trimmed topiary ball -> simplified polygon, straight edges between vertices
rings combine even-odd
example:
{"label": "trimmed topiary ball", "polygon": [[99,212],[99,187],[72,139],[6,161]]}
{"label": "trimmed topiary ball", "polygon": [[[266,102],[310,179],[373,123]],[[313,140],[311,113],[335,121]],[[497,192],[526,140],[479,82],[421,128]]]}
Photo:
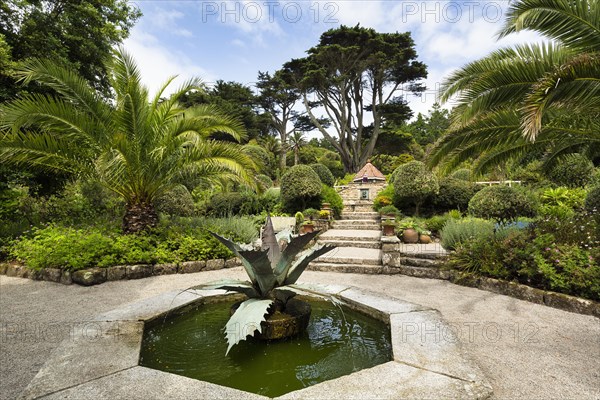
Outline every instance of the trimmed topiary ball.
{"label": "trimmed topiary ball", "polygon": [[519,217],[531,217],[535,215],[535,207],[532,200],[521,190],[517,188],[501,185],[489,186],[484,188],[474,195],[470,201],[468,207],[469,212],[472,216],[488,219],[492,219],[503,222],[514,220]]}
{"label": "trimmed topiary ball", "polygon": [[316,164],[311,164],[310,166],[317,174],[321,180],[322,183],[330,187],[334,186],[335,179],[333,175],[329,169],[324,165],[319,163],[314,163]]}
{"label": "trimmed topiary ball", "polygon": [[594,169],[593,163],[585,156],[578,154],[573,154],[561,160],[553,167],[548,176],[553,182],[561,186],[574,187],[583,187],[591,183],[593,179]]}
{"label": "trimmed topiary ball", "polygon": [[292,212],[300,211],[312,206],[319,207],[320,203],[321,186],[322,184],[320,179],[316,172],[309,166],[305,165],[297,165],[288,169],[281,179],[281,197],[285,211]]}
{"label": "trimmed topiary ball", "polygon": [[418,215],[421,204],[429,197],[436,194],[439,189],[439,185],[435,176],[426,166],[423,162],[417,161],[412,161],[398,167],[392,175],[392,178],[396,200],[402,203],[410,203],[415,205],[415,214]]}
{"label": "trimmed topiary ball", "polygon": [[453,209],[458,209],[462,211],[467,211],[470,199],[483,187],[467,180],[464,180],[451,176],[442,179],[439,184],[439,191],[434,200],[437,211],[447,211]]}

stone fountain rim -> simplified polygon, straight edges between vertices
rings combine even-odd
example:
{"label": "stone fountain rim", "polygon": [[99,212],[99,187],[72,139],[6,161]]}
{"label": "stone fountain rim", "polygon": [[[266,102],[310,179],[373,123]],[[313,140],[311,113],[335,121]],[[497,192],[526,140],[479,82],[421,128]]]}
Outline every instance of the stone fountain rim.
{"label": "stone fountain rim", "polygon": [[[76,399],[85,398],[108,399],[125,396],[132,399],[152,398],[164,393],[166,387],[170,398],[227,398],[268,399],[263,396],[140,366],[139,360],[144,324],[173,312],[182,312],[197,305],[220,301],[240,296],[220,290],[187,290],[167,292],[157,296],[129,304],[100,315],[77,330],[60,344],[21,395],[20,399]],[[492,394],[491,386],[479,368],[464,355],[459,340],[437,310],[352,286],[335,285],[303,284],[298,286],[310,297],[334,297],[351,308],[383,321],[390,329],[393,352],[393,361],[282,395],[277,399],[315,398],[340,399],[357,398],[413,398],[438,397],[484,399]]]}

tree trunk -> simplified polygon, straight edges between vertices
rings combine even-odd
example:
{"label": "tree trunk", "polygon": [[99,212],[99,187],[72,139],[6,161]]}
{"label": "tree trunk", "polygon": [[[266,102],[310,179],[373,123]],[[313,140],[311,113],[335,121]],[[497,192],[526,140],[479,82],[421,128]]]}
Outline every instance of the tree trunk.
{"label": "tree trunk", "polygon": [[294,154],[294,165],[298,165],[299,161],[299,150],[297,149],[295,149]]}
{"label": "tree trunk", "polygon": [[158,216],[153,204],[149,203],[131,203],[126,205],[126,211],[123,220],[123,231],[127,234],[134,234],[150,228],[156,227],[158,223]]}
{"label": "tree trunk", "polygon": [[286,162],[287,164],[287,151],[285,147],[283,146],[282,145],[282,149],[280,152],[280,175],[281,177],[284,173],[287,167]]}

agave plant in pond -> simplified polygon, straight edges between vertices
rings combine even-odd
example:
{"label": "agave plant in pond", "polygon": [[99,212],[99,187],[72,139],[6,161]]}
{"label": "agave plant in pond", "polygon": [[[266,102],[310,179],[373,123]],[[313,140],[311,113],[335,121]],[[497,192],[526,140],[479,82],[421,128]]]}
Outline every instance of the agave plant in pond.
{"label": "agave plant in pond", "polygon": [[275,234],[270,216],[268,215],[263,235],[261,250],[246,249],[235,243],[212,232],[216,238],[233,252],[242,262],[243,266],[251,281],[226,280],[194,287],[205,289],[224,289],[245,294],[248,298],[238,306],[225,327],[228,346],[226,353],[236,344],[245,339],[247,335],[252,335],[256,332],[262,333],[266,317],[278,311],[285,316],[286,307],[295,294],[290,286],[294,284],[311,261],[335,248],[335,246],[321,245],[316,245],[307,250],[303,249],[321,232],[317,231],[290,239],[286,247],[282,251]]}

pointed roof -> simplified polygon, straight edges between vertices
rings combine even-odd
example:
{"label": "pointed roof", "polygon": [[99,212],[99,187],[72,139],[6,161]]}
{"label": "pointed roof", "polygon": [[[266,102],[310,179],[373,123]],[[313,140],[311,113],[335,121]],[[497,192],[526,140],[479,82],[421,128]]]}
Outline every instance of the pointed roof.
{"label": "pointed roof", "polygon": [[369,180],[376,180],[385,181],[386,179],[384,175],[368,160],[367,162],[355,176],[353,180],[354,182],[361,181],[365,175],[366,175]]}

